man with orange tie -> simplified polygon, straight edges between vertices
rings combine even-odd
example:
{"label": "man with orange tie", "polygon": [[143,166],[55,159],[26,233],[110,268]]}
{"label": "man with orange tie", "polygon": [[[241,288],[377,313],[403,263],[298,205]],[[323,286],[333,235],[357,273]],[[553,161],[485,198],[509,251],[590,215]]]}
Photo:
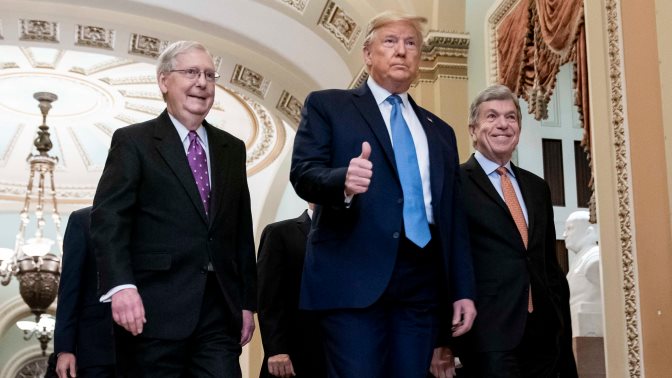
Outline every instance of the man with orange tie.
{"label": "man with orange tie", "polygon": [[507,87],[495,84],[481,92],[470,106],[469,131],[476,151],[467,162],[461,165],[461,180],[465,201],[477,288],[476,306],[478,314],[471,331],[459,339],[457,353],[464,367],[460,376],[479,377],[577,377],[576,369],[571,349],[571,325],[568,320],[569,308],[569,296],[568,285],[556,259],[554,217],[549,187],[543,179],[511,163],[512,154],[519,141],[521,112],[517,99]]}

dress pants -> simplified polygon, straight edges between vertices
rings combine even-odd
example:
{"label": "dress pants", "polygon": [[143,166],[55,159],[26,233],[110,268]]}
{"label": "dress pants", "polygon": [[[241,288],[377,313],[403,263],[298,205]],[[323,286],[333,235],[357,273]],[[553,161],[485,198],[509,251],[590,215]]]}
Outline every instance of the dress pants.
{"label": "dress pants", "polygon": [[114,329],[118,335],[116,344],[120,347],[118,354],[118,365],[124,377],[154,377],[159,378],[208,377],[241,378],[239,359],[242,349],[240,345],[240,330],[234,329],[222,292],[214,272],[209,272],[199,320],[195,330],[189,338],[182,340],[168,340],[149,338],[140,335],[135,337],[118,326]]}
{"label": "dress pants", "polygon": [[375,378],[379,377],[424,378],[428,371],[439,328],[438,311],[441,263],[436,237],[424,249],[419,247],[402,237],[394,270],[388,286],[382,296],[371,306],[359,309],[339,309],[320,312],[321,325],[324,332],[328,377],[333,378]]}

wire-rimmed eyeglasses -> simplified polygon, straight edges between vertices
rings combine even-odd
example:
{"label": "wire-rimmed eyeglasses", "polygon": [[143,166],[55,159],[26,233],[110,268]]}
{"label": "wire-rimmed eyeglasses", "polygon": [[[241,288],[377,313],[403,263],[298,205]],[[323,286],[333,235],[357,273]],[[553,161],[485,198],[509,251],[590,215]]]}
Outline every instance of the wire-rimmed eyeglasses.
{"label": "wire-rimmed eyeglasses", "polygon": [[183,74],[187,79],[192,80],[198,79],[202,73],[207,81],[212,82],[216,82],[220,76],[218,72],[212,71],[202,71],[196,68],[188,68],[184,69],[173,69],[168,72],[179,72]]}

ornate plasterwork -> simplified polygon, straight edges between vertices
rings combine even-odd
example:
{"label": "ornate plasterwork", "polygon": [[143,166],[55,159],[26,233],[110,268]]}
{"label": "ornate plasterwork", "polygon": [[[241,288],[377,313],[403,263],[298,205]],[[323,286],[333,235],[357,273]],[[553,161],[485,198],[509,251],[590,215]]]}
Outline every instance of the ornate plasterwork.
{"label": "ornate plasterwork", "polygon": [[237,64],[234,69],[230,82],[233,84],[248,90],[264,99],[270,84],[270,80],[264,78],[264,76],[250,69],[239,64]]}
{"label": "ornate plasterwork", "polygon": [[117,85],[140,84],[152,84],[156,83],[156,76],[150,75],[141,75],[139,76],[128,76],[117,78],[110,78],[108,77],[100,78],[100,80],[107,84],[112,85]]}
{"label": "ornate plasterwork", "polygon": [[279,101],[276,107],[279,110],[284,114],[291,120],[296,128],[301,119],[301,111],[303,104],[297,98],[293,96],[288,92],[283,90]]}
{"label": "ornate plasterwork", "polygon": [[92,162],[90,157],[83,147],[83,144],[77,135],[72,128],[69,128],[69,134],[75,145],[78,153],[87,168],[87,169],[91,170],[92,166]]}
{"label": "ornate plasterwork", "polygon": [[84,25],[78,24],[75,36],[75,44],[77,45],[114,50],[115,34],[115,30],[111,29],[107,29],[102,27],[89,25]]}
{"label": "ornate plasterwork", "polygon": [[169,42],[161,39],[136,33],[131,33],[128,53],[133,54],[140,55],[152,58],[157,58],[164,49],[168,46]]}
{"label": "ornate plasterwork", "polygon": [[366,66],[363,66],[360,71],[358,75],[356,76],[355,77],[349,86],[350,89],[357,88],[364,84],[368,78],[368,73],[366,69]]}
{"label": "ornate plasterwork", "polygon": [[19,65],[15,62],[0,62],[0,69],[4,69],[19,68]]}
{"label": "ornate plasterwork", "polygon": [[134,63],[134,60],[126,59],[116,58],[109,61],[86,68],[73,66],[70,70],[70,72],[82,74],[87,75],[87,76],[92,74],[113,68]]}
{"label": "ornate plasterwork", "polygon": [[638,285],[636,274],[636,260],[634,246],[632,240],[634,218],[632,200],[629,149],[625,119],[624,96],[624,71],[622,59],[622,49],[621,20],[619,11],[621,7],[619,0],[607,0],[605,6],[607,18],[606,31],[608,38],[608,48],[611,112],[611,127],[613,132],[616,162],[615,166],[617,182],[618,213],[619,223],[619,235],[623,281],[624,302],[628,356],[628,368],[630,377],[642,377],[641,362]]}
{"label": "ornate plasterwork", "polygon": [[467,58],[468,54],[470,39],[469,35],[466,33],[460,33],[440,31],[429,31],[424,41],[422,51],[422,60],[434,60],[438,57],[442,56]]}
{"label": "ornate plasterwork", "polygon": [[125,114],[119,114],[114,117],[114,118],[125,123],[130,125],[131,124],[139,123],[141,120],[130,116]]}
{"label": "ornate plasterwork", "polygon": [[25,126],[24,124],[19,124],[16,129],[12,137],[0,159],[0,166],[5,166],[10,155],[16,146],[18,140]]}
{"label": "ornate plasterwork", "polygon": [[48,357],[38,357],[25,363],[17,373],[15,378],[25,378],[40,377],[44,376],[47,370],[48,361]]}
{"label": "ornate plasterwork", "polygon": [[138,111],[155,117],[161,114],[164,109],[163,107],[158,107],[139,104],[134,103],[130,102],[126,102],[125,104],[125,108],[131,110]]}
{"label": "ornate plasterwork", "polygon": [[56,43],[60,42],[59,35],[59,23],[41,20],[19,19],[19,39],[23,41],[29,41],[52,42]]}
{"label": "ornate plasterwork", "polygon": [[332,1],[328,1],[319,20],[318,24],[328,31],[333,36],[338,40],[347,51],[350,51],[355,41],[361,33],[361,29],[355,21],[338,6]]}
{"label": "ornate plasterwork", "polygon": [[282,3],[292,8],[300,13],[303,13],[308,2],[308,0],[280,0]]}
{"label": "ornate plasterwork", "polygon": [[102,123],[94,123],[94,126],[100,130],[105,134],[110,137],[113,135],[114,129],[111,127]]}
{"label": "ornate plasterwork", "polygon": [[21,47],[20,48],[26,58],[33,68],[44,68],[55,69],[58,64],[61,60],[64,54],[64,50],[58,50],[57,54],[53,56],[52,60],[47,62],[37,61],[33,53],[31,48]]}

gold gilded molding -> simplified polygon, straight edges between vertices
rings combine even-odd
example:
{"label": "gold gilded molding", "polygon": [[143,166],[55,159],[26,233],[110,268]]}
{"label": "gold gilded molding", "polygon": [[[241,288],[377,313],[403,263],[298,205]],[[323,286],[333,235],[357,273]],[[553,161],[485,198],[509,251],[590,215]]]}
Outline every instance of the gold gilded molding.
{"label": "gold gilded molding", "polygon": [[422,60],[426,60],[430,61],[435,60],[439,57],[443,56],[452,57],[460,57],[465,59],[465,64],[468,54],[470,39],[469,34],[465,33],[461,33],[440,31],[435,31],[433,30],[428,32],[423,43],[422,52]]}
{"label": "gold gilded molding", "polygon": [[30,41],[51,42],[58,43],[60,42],[59,35],[59,23],[41,20],[19,19],[19,40],[24,41]]}
{"label": "gold gilded molding", "polygon": [[276,107],[279,110],[291,120],[293,121],[294,129],[298,125],[301,119],[301,111],[303,104],[297,98],[293,96],[287,91],[283,90],[282,94]]}
{"label": "gold gilded molding", "polygon": [[617,184],[617,191],[621,263],[623,278],[623,285],[627,343],[628,367],[630,377],[641,377],[641,349],[638,301],[638,282],[636,276],[636,266],[632,238],[634,220],[630,179],[629,143],[626,136],[626,131],[624,103],[624,69],[622,59],[622,39],[621,35],[620,0],[606,0],[605,8],[607,17],[607,22],[605,26],[608,39],[608,54],[611,113],[611,127],[614,139],[615,165]]}
{"label": "gold gilded molding", "polygon": [[361,29],[351,16],[347,14],[333,1],[328,1],[320,17],[318,24],[328,31],[333,36],[338,40],[347,51],[350,51],[357,38],[361,33]]}
{"label": "gold gilded molding", "polygon": [[364,84],[368,78],[368,71],[366,70],[366,66],[363,66],[360,71],[358,75],[356,76],[355,77],[351,83],[348,88],[350,89],[357,88]]}
{"label": "gold gilded molding", "polygon": [[303,13],[308,2],[308,0],[280,0],[282,3],[292,8],[300,13]]}
{"label": "gold gilded molding", "polygon": [[240,87],[246,89],[264,99],[270,85],[270,80],[266,79],[263,75],[239,64],[236,64],[230,81],[231,83]]}
{"label": "gold gilded molding", "polygon": [[97,26],[76,24],[75,41],[75,45],[106,49],[110,50],[114,49],[115,37],[115,30]]}
{"label": "gold gilded molding", "polygon": [[170,42],[157,38],[136,33],[131,33],[128,53],[131,54],[140,55],[152,58],[157,58],[160,54],[167,46]]}

